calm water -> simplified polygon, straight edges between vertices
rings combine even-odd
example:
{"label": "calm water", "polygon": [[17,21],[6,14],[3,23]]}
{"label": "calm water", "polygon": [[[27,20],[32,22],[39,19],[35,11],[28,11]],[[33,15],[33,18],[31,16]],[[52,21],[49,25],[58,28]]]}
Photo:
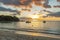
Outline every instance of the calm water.
{"label": "calm water", "polygon": [[56,33],[60,34],[60,21],[46,21],[46,23],[43,23],[43,21],[32,21],[31,23],[21,22],[17,22],[5,23],[0,23],[0,28],[9,28],[20,29],[24,28],[25,29],[31,29],[40,31],[41,30],[45,30],[45,32],[52,33]]}

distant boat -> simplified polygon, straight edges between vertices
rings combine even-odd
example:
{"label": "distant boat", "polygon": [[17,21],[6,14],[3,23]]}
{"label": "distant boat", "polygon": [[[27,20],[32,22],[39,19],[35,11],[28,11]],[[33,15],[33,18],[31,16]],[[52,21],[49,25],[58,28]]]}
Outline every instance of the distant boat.
{"label": "distant boat", "polygon": [[31,23],[31,21],[26,21],[26,23]]}
{"label": "distant boat", "polygon": [[43,21],[43,23],[46,23],[46,21]]}

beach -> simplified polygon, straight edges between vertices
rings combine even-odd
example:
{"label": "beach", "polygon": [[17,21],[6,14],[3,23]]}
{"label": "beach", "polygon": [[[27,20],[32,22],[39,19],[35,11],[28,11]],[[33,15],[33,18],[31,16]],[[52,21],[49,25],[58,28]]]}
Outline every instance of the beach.
{"label": "beach", "polygon": [[24,33],[20,34],[15,33],[15,31],[8,31],[0,30],[0,40],[60,40],[60,38],[54,38],[50,37],[38,36],[28,35],[22,34]]}

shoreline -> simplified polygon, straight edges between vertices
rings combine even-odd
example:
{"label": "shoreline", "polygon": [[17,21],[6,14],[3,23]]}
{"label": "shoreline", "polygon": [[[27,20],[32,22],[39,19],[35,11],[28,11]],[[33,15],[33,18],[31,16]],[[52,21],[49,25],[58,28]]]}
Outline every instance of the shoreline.
{"label": "shoreline", "polygon": [[60,40],[59,36],[49,35],[47,34],[37,33],[25,32],[21,31],[23,32],[16,31],[18,32],[10,31],[0,31],[0,40]]}

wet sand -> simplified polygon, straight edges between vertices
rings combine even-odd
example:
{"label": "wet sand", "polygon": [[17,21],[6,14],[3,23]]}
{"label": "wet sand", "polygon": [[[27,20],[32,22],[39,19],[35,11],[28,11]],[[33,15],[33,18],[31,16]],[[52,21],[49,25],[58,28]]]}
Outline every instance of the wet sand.
{"label": "wet sand", "polygon": [[35,36],[29,35],[17,34],[13,31],[2,31],[1,29],[0,34],[0,40],[60,40],[59,38],[53,38],[40,36]]}

